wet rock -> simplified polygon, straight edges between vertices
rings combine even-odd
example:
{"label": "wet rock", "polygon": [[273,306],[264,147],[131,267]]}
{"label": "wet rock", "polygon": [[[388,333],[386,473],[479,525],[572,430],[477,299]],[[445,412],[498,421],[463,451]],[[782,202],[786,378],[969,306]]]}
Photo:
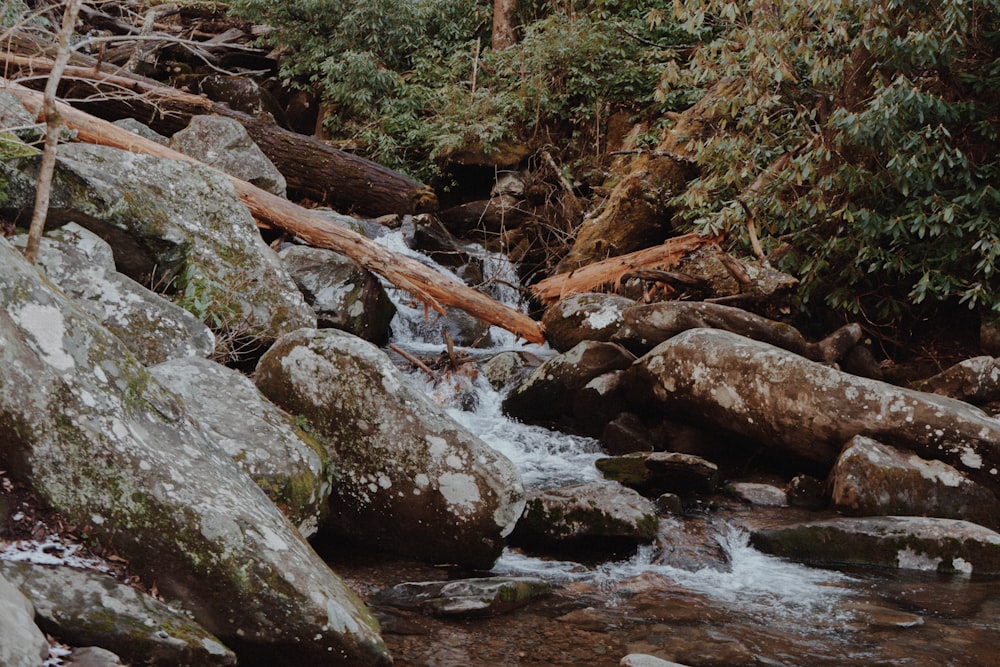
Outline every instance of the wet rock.
{"label": "wet rock", "polygon": [[784,528],[754,532],[751,538],[753,546],[766,553],[821,565],[860,565],[954,573],[1000,575],[1000,534],[981,526],[961,520],[919,517],[876,517],[872,518],[847,518],[801,524]]}
{"label": "wet rock", "polygon": [[614,485],[594,482],[547,490],[529,491],[524,512],[511,538],[513,542],[536,549],[551,548],[557,550],[615,551],[632,548],[641,543],[649,543],[656,538],[659,523],[653,504],[633,490]]}
{"label": "wet rock", "polygon": [[522,382],[542,363],[541,359],[529,353],[516,351],[504,351],[492,357],[480,365],[480,369],[492,387],[498,391],[512,384]]}
{"label": "wet rock", "polygon": [[623,412],[606,424],[601,433],[600,440],[609,454],[616,455],[622,455],[637,452],[649,452],[660,448],[660,439],[642,422],[641,418],[631,412]]}
{"label": "wet rock", "polygon": [[653,395],[669,413],[739,434],[766,445],[768,449],[831,468],[846,441],[862,433],[929,458],[943,460],[992,490],[1000,488],[1000,422],[968,404],[945,397],[915,391],[844,373],[781,349],[728,332],[710,329],[695,329],[680,334],[658,346],[635,365],[636,374],[649,378]]}
{"label": "wet rock", "polygon": [[585,341],[572,349],[549,360],[536,370],[528,380],[511,391],[503,402],[503,411],[510,416],[526,422],[557,421],[562,417],[571,414],[574,394],[594,378],[609,372],[628,368],[635,359],[624,347],[611,343]]}
{"label": "wet rock", "polygon": [[489,577],[446,581],[405,582],[379,592],[373,596],[373,603],[415,610],[428,615],[460,618],[497,616],[521,607],[535,599],[552,593],[552,584],[544,579],[529,577]]}
{"label": "wet rock", "polygon": [[781,507],[788,506],[788,500],[786,492],[782,489],[771,484],[746,482],[736,482],[727,486],[736,496],[752,505],[767,507]]}
{"label": "wet rock", "polygon": [[819,510],[828,506],[828,486],[826,482],[806,474],[801,474],[792,478],[786,486],[785,491],[789,506],[811,510]]}
{"label": "wet rock", "polygon": [[4,239],[0,238],[0,459],[49,506],[74,525],[87,526],[92,539],[126,558],[133,572],[181,602],[194,618],[249,663],[277,659],[309,665],[340,661],[364,666],[391,663],[373,618],[355,595],[335,576],[261,490],[186,412],[178,398],[148,373],[118,339],[64,297]]}
{"label": "wet rock", "polygon": [[35,613],[31,602],[10,582],[0,574],[0,644],[0,665],[7,667],[36,667],[49,656],[49,646],[45,636],[34,622]]}
{"label": "wet rock", "polygon": [[[240,201],[229,179],[206,166],[84,144],[67,144],[59,149],[47,223],[51,228],[72,220],[100,236],[111,245],[117,270],[143,285],[166,276],[173,279],[185,307],[215,331],[250,340],[263,347],[283,333],[315,324],[315,317],[273,251],[262,241],[253,218]],[[0,178],[7,180],[7,199],[0,209],[10,214],[33,209],[39,158],[0,160]]]}
{"label": "wet rock", "polygon": [[357,337],[335,330],[304,329],[281,338],[261,359],[256,372],[256,383],[266,396],[292,414],[301,415],[328,450],[333,462],[333,492],[327,530],[345,539],[436,563],[446,562],[489,568],[498,556],[523,509],[524,500],[520,476],[511,462],[459,425],[425,394],[411,387],[382,351]]}
{"label": "wet rock", "polygon": [[918,390],[947,396],[978,405],[1000,400],[1000,359],[989,356],[979,356],[958,363],[936,375],[914,384],[914,388]]}
{"label": "wet rock", "polygon": [[637,490],[646,497],[654,497],[667,492],[683,495],[710,493],[714,491],[718,480],[718,468],[715,464],[696,456],[672,452],[638,452],[621,456],[598,459],[595,464],[605,477]]}
{"label": "wet rock", "polygon": [[599,375],[591,380],[574,394],[572,400],[572,416],[577,427],[581,432],[595,436],[601,435],[607,424],[620,415],[628,406],[627,386],[626,382],[627,376],[624,371],[619,370]]}
{"label": "wet rock", "polygon": [[619,663],[620,667],[687,667],[683,664],[665,660],[646,654],[629,654],[621,659]]}
{"label": "wet rock", "polygon": [[121,658],[112,652],[108,650],[98,647],[85,647],[74,649],[71,653],[67,664],[71,667],[111,667],[122,665]]}
{"label": "wet rock", "polygon": [[[111,248],[103,239],[75,223],[70,223],[47,234],[41,241],[36,262],[53,282],[78,306],[93,316],[122,340],[144,365],[153,365],[170,359],[194,356],[207,357],[214,352],[215,337],[207,327],[189,312],[143,287],[122,274],[116,272]],[[15,246],[23,247],[28,240],[25,234],[13,238]]]}
{"label": "wet rock", "polygon": [[282,250],[279,255],[303,295],[316,314],[318,328],[338,328],[380,345],[388,341],[390,324],[396,310],[384,288],[376,277],[339,253],[319,248],[291,245]]}
{"label": "wet rock", "polygon": [[170,361],[150,368],[151,375],[180,397],[188,414],[197,421],[205,433],[251,477],[296,526],[305,538],[313,535],[327,512],[331,488],[328,453],[314,438],[305,432],[295,418],[268,401],[248,378],[239,372],[207,360],[194,358]]}
{"label": "wet rock", "polygon": [[817,343],[808,341],[798,330],[785,323],[769,319],[742,309],[709,302],[666,301],[651,304],[637,305],[624,310],[621,314],[623,325],[611,338],[638,354],[643,354],[664,341],[684,331],[697,328],[713,328],[732,332],[788,350],[812,360],[832,363],[840,358],[858,343],[863,332],[857,324],[845,326],[827,338]]}
{"label": "wet rock", "polygon": [[844,609],[853,619],[849,626],[858,630],[879,629],[908,628],[918,627],[924,624],[924,618],[918,615],[872,604],[855,603],[857,604],[845,605]]}
{"label": "wet rock", "polygon": [[609,341],[613,335],[623,324],[623,311],[637,304],[634,300],[617,295],[597,293],[584,293],[568,297],[546,309],[542,321],[545,328],[547,342],[555,349],[564,352],[584,341]]}
{"label": "wet rock", "polygon": [[188,617],[136,589],[118,582],[109,575],[76,570],[69,567],[52,567],[21,563],[5,563],[0,560],[0,572],[23,591],[33,603],[42,628],[65,643],[77,646],[100,646],[113,652],[129,663],[169,667],[182,664],[194,666],[236,665],[236,656],[215,637]]}
{"label": "wet rock", "polygon": [[900,451],[863,436],[857,436],[848,443],[831,472],[832,503],[837,510],[852,515],[892,515],[927,516],[963,519],[995,529],[1000,525],[1000,500],[990,491],[970,480],[955,468],[940,461],[923,459],[913,453]]}
{"label": "wet rock", "polygon": [[232,176],[239,178],[280,197],[286,196],[286,182],[284,177],[251,138],[244,127],[236,120],[219,116],[200,115],[192,117],[188,126],[171,137],[169,145],[172,149],[185,154]]}

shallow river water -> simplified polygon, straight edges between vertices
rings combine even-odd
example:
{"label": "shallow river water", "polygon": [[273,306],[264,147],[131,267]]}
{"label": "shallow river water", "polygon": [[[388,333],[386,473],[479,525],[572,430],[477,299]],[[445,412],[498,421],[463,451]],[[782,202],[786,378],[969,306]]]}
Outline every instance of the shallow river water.
{"label": "shallow river water", "polygon": [[[827,517],[823,514],[787,508],[753,508],[722,497],[685,516],[663,516],[660,540],[618,560],[595,563],[532,555],[508,548],[493,568],[492,574],[543,576],[555,584],[554,594],[504,616],[471,620],[441,620],[372,605],[383,624],[383,632],[398,665],[446,667],[501,665],[616,665],[628,653],[644,653],[696,667],[785,666],[918,666],[993,667],[1000,665],[1000,583],[998,579],[887,570],[834,570],[806,566],[759,553],[748,545],[748,530]],[[515,462],[528,486],[547,487],[601,479],[592,462],[602,454],[598,442],[509,421],[500,412],[501,395],[481,378],[434,383],[415,372],[411,381],[422,384],[463,425]],[[340,551],[326,554],[336,571],[366,598],[379,589],[406,581],[468,577],[471,573],[388,558],[381,560]],[[424,312],[400,305],[401,313],[393,328],[396,343],[424,356],[439,351],[441,336],[424,322]],[[496,350],[523,349],[543,358],[554,354],[549,349],[520,344],[504,332],[493,329]],[[501,263],[493,266],[508,283],[513,273]],[[400,250],[397,238],[385,241]]]}

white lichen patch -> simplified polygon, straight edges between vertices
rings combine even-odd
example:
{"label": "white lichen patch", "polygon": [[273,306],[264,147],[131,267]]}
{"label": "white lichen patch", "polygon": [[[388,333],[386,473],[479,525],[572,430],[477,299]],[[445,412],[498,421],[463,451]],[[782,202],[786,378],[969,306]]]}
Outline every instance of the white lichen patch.
{"label": "white lichen patch", "polygon": [[66,330],[62,313],[57,307],[33,302],[24,304],[10,313],[13,320],[28,337],[29,342],[44,362],[58,371],[63,372],[73,369],[75,365],[73,358],[65,348],[64,341]]}
{"label": "white lichen patch", "polygon": [[982,456],[971,447],[966,446],[961,448],[961,452],[960,459],[967,468],[979,470],[983,465]]}
{"label": "white lichen patch", "polygon": [[907,461],[925,479],[939,483],[945,486],[957,488],[968,481],[961,473],[952,467],[940,461],[923,459],[914,454],[909,457]]}
{"label": "white lichen patch", "polygon": [[595,310],[587,313],[583,321],[590,328],[594,330],[602,330],[622,320],[622,315],[621,311],[618,307],[611,305],[605,305]]}
{"label": "white lichen patch", "polygon": [[448,504],[466,513],[475,510],[481,499],[479,488],[475,477],[469,474],[447,472],[438,476],[438,489]]}

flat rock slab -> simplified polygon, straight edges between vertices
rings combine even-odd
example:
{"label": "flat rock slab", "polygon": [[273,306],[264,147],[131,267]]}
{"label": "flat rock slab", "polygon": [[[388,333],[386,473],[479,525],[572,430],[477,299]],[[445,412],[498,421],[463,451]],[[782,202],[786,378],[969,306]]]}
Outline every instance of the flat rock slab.
{"label": "flat rock slab", "polygon": [[870,518],[849,518],[807,523],[785,528],[753,532],[751,542],[755,548],[774,555],[822,565],[860,565],[954,573],[1000,575],[1000,534],[984,527],[961,520],[920,517],[874,517]]}
{"label": "flat rock slab", "polygon": [[534,599],[552,593],[552,584],[544,579],[529,577],[489,577],[437,582],[405,582],[380,592],[375,597],[375,602],[406,609],[413,609],[430,615],[452,617],[472,617],[493,616],[507,612],[522,606]]}

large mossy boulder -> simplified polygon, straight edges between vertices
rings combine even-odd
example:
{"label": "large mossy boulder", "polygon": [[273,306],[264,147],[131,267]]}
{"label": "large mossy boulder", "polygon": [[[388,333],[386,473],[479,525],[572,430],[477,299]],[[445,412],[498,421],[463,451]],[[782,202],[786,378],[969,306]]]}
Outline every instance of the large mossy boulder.
{"label": "large mossy boulder", "polygon": [[743,435],[775,452],[830,469],[848,440],[861,433],[893,446],[914,451],[924,457],[944,461],[995,492],[1000,488],[1000,421],[969,404],[935,394],[923,393],[848,374],[785,350],[722,330],[694,329],[681,333],[656,347],[634,366],[634,382],[647,387],[664,411],[681,418]]}
{"label": "large mossy boulder", "polygon": [[313,535],[327,510],[331,486],[329,475],[329,457],[324,448],[297,423],[296,419],[267,400],[250,380],[241,373],[205,359],[192,358],[173,360],[149,368],[154,377],[181,398],[187,411],[211,437],[212,441],[238,463],[307,538]]}
{"label": "large mossy boulder", "polygon": [[[284,333],[315,324],[315,317],[274,252],[262,240],[251,215],[240,201],[230,180],[209,167],[87,144],[67,144],[59,148],[47,221],[50,229],[67,222],[77,222],[110,243],[118,270],[144,286],[164,279],[182,293],[185,305],[213,329],[266,345]],[[39,157],[0,160],[0,179],[6,180],[6,199],[0,211],[27,220],[34,203]]]}
{"label": "large mossy boulder", "polygon": [[256,370],[256,384],[272,401],[308,423],[314,435],[327,446],[332,460],[333,491],[326,529],[351,543],[363,544],[437,563],[445,562],[477,567],[490,567],[499,555],[525,503],[520,476],[511,462],[458,424],[423,392],[413,387],[380,349],[357,337],[335,330],[304,329],[282,337],[261,359]]}
{"label": "large mossy boulder", "polygon": [[119,553],[148,585],[155,582],[162,593],[180,601],[199,623],[236,651],[242,664],[305,665],[331,664],[382,665],[391,663],[376,622],[358,598],[326,566],[267,496],[186,411],[181,401],[145,370],[119,339],[71,303],[4,239],[0,239],[0,465],[29,485],[42,502],[88,532],[94,540]]}
{"label": "large mossy boulder", "polygon": [[548,342],[554,349],[564,352],[586,340],[595,341],[608,341],[623,323],[622,312],[637,304],[631,299],[613,294],[593,293],[583,293],[568,297],[550,306],[545,310],[542,320]]}

